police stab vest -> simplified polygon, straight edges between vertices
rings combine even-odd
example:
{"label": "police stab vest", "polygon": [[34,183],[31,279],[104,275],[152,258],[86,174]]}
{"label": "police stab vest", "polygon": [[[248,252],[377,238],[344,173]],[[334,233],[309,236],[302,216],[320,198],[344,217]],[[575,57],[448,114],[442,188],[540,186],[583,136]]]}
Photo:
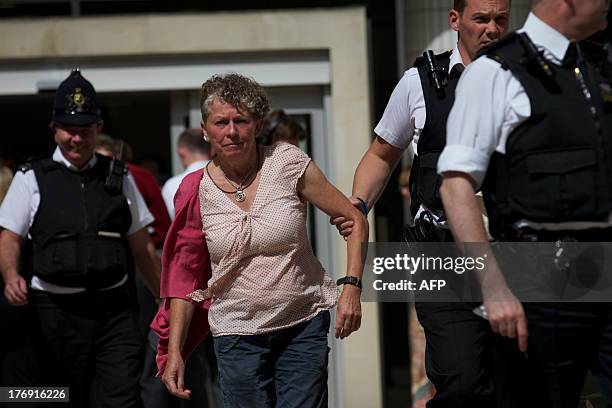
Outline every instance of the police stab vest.
{"label": "police stab vest", "polygon": [[503,69],[510,70],[525,89],[531,105],[531,116],[509,135],[504,156],[496,152],[492,157],[482,188],[488,213],[492,236],[503,238],[503,232],[517,220],[526,219],[537,222],[606,221],[612,205],[612,118],[610,82],[601,66],[590,61],[581,61],[561,66],[550,64],[535,48],[526,35],[513,33],[487,50],[486,55],[500,63]]}
{"label": "police stab vest", "polygon": [[70,287],[85,287],[89,289],[97,289],[110,286],[118,282],[131,269],[132,260],[126,238],[132,220],[126,197],[119,191],[111,191],[104,186],[110,163],[108,158],[98,155],[97,163],[90,169],[80,172],[71,171],[65,166],[48,158],[36,160],[31,163],[38,183],[40,194],[40,205],[30,231],[33,255],[32,264],[33,274],[50,283]]}
{"label": "police stab vest", "polygon": [[456,88],[461,72],[453,68],[449,76],[449,68],[451,51],[434,56],[439,68],[439,72],[442,83],[442,89],[436,89],[435,82],[432,77],[432,72],[428,67],[424,57],[417,58],[414,65],[418,72],[423,90],[426,112],[426,120],[418,142],[418,153],[414,159],[409,183],[413,204],[412,213],[422,204],[429,209],[443,210],[443,207],[439,191],[442,179],[437,172],[437,165],[439,157],[446,143],[446,122],[454,101]]}

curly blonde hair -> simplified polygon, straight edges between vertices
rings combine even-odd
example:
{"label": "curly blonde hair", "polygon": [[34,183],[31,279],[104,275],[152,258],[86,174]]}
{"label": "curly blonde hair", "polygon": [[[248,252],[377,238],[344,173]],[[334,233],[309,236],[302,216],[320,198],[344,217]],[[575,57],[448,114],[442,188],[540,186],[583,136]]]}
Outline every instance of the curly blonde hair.
{"label": "curly blonde hair", "polygon": [[206,122],[209,112],[210,107],[216,98],[235,107],[240,110],[245,110],[249,113],[257,120],[264,118],[270,110],[270,101],[268,96],[261,85],[254,80],[236,73],[231,73],[223,75],[214,75],[202,84],[200,103],[203,122]]}

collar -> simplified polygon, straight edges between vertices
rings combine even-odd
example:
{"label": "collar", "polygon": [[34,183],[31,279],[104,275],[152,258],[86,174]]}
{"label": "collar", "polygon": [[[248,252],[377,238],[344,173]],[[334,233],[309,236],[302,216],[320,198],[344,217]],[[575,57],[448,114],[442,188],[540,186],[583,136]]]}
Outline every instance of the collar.
{"label": "collar", "polygon": [[465,68],[465,64],[462,60],[461,55],[458,49],[457,45],[456,44],[452,51],[450,57],[449,65],[449,69],[448,73],[450,74],[453,68],[457,65],[461,65],[461,68]]}
{"label": "collar", "polygon": [[201,160],[192,163],[185,168],[184,173],[186,173],[187,174],[205,167],[207,165],[208,161],[209,160]]}
{"label": "collar", "polygon": [[560,63],[563,59],[570,44],[570,41],[562,34],[544,22],[531,12],[530,12],[522,29],[518,31],[527,33],[531,40],[541,49],[543,48],[548,57],[552,57],[553,62]]}
{"label": "collar", "polygon": [[58,145],[53,154],[52,159],[55,161],[60,163],[64,165],[69,169],[75,171],[83,171],[87,169],[92,168],[97,162],[97,158],[95,152],[92,157],[86,165],[80,170],[76,168],[73,164],[68,161],[62,153]]}

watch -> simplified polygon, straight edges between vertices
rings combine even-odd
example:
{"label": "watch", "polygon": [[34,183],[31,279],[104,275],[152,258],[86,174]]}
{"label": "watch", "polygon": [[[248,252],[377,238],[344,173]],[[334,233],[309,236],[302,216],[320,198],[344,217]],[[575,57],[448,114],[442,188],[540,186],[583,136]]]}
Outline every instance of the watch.
{"label": "watch", "polygon": [[349,284],[357,287],[362,290],[362,283],[361,279],[358,278],[353,276],[345,276],[345,277],[338,279],[336,282],[337,285]]}

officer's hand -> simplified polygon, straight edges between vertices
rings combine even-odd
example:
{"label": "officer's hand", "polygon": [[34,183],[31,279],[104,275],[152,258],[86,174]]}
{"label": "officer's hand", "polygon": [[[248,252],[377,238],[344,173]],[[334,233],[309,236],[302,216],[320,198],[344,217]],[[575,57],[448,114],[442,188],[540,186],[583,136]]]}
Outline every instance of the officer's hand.
{"label": "officer's hand", "polygon": [[493,331],[503,336],[511,338],[517,338],[520,351],[524,353],[527,349],[527,342],[528,336],[527,327],[527,323],[523,308],[521,304],[507,287],[489,295],[483,294],[485,299],[484,304],[487,318]]}
{"label": "officer's hand", "polygon": [[17,276],[10,279],[5,283],[4,293],[7,300],[11,305],[16,306],[22,306],[28,304],[27,297],[28,292],[26,280],[21,276]]}
{"label": "officer's hand", "polygon": [[[339,232],[341,236],[343,236],[346,241],[348,237],[352,232],[353,221],[347,219],[343,217],[336,217],[334,218],[330,218],[330,224],[335,225]],[[355,198],[349,196],[349,200],[356,208],[360,209],[360,202]]]}
{"label": "officer's hand", "polygon": [[342,339],[349,336],[352,332],[356,331],[360,328],[361,320],[361,308],[360,299],[361,289],[353,285],[345,284],[338,302],[338,307],[336,315],[335,332],[335,337]]}
{"label": "officer's hand", "polygon": [[162,380],[168,390],[171,394],[184,399],[190,399],[191,394],[190,390],[185,389],[184,384],[184,371],[185,369],[184,362],[179,352],[175,353],[169,353],[167,363],[164,372],[162,376]]}

